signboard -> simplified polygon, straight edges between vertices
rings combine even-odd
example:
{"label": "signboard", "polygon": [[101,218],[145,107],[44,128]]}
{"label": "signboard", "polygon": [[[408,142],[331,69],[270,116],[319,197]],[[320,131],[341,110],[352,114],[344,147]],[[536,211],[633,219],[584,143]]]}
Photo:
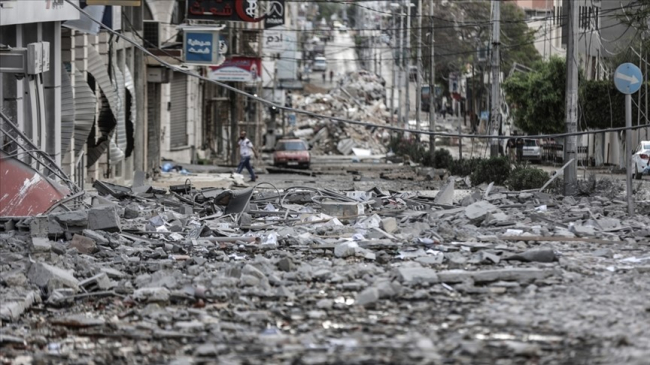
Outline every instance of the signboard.
{"label": "signboard", "polygon": [[209,79],[219,81],[244,82],[256,82],[261,81],[261,59],[257,58],[239,57],[233,57],[225,60],[225,61],[222,65],[210,67]]}
{"label": "signboard", "polygon": [[196,30],[186,29],[184,33],[183,57],[185,63],[212,65],[220,65],[226,60],[221,51],[221,43],[218,32],[206,30]]}
{"label": "signboard", "polygon": [[187,19],[196,20],[229,21],[258,22],[264,19],[264,16],[255,17],[260,13],[257,0],[188,0]]}
{"label": "signboard", "polygon": [[284,26],[280,26],[276,28],[269,30],[264,30],[263,37],[263,47],[264,51],[270,51],[281,52],[289,50],[295,50],[297,43],[297,39],[295,31],[291,31],[287,30]]}
{"label": "signboard", "polygon": [[264,28],[267,29],[279,26],[284,25],[285,21],[285,0],[271,0],[268,4],[268,10],[264,18]]}
{"label": "signboard", "polygon": [[105,5],[126,6],[133,6],[137,7],[141,6],[141,0],[86,0],[86,4],[89,5]]}
{"label": "signboard", "polygon": [[615,85],[618,91],[624,94],[633,94],[637,92],[640,88],[643,81],[643,76],[640,69],[635,65],[631,63],[625,63],[618,66],[615,72],[614,79]]}

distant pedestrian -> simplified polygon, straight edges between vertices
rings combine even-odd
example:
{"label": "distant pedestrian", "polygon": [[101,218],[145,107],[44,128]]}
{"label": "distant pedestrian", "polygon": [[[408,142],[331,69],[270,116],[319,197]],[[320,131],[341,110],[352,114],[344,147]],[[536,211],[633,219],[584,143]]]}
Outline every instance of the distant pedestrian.
{"label": "distant pedestrian", "polygon": [[250,182],[254,182],[257,180],[250,162],[252,156],[258,157],[258,153],[254,147],[252,143],[246,136],[246,132],[242,131],[240,134],[240,138],[237,143],[238,143],[240,155],[241,159],[236,171],[238,174],[242,172],[243,168],[246,168],[250,175]]}
{"label": "distant pedestrian", "polygon": [[517,156],[517,160],[518,162],[522,162],[523,158],[523,148],[525,143],[523,138],[517,138],[515,143],[516,143]]}
{"label": "distant pedestrian", "polygon": [[327,82],[326,81],[326,73],[324,72],[323,71],[322,78],[323,83]]}
{"label": "distant pedestrian", "polygon": [[331,70],[330,69],[329,75],[330,79],[330,83],[334,82],[333,81],[334,72]]}
{"label": "distant pedestrian", "polygon": [[509,159],[511,162],[515,162],[516,143],[514,138],[509,138],[511,139],[508,139],[506,146],[509,158]]}

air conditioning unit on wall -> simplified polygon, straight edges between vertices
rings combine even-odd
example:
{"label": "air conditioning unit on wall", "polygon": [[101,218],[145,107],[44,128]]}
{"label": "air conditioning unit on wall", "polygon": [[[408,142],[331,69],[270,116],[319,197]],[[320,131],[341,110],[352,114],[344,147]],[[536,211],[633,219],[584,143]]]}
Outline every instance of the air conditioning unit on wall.
{"label": "air conditioning unit on wall", "polygon": [[145,42],[144,46],[147,48],[159,48],[161,44],[161,35],[162,31],[161,26],[161,22],[157,21],[143,21],[143,31]]}

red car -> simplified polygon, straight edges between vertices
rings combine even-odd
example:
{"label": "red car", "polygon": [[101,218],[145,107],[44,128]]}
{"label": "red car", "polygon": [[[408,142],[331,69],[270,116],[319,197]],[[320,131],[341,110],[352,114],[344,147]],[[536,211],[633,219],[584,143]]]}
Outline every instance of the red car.
{"label": "red car", "polygon": [[297,167],[308,169],[310,167],[311,157],[308,144],[304,141],[300,139],[283,139],[278,141],[275,147],[273,155],[273,166],[284,166],[292,168]]}

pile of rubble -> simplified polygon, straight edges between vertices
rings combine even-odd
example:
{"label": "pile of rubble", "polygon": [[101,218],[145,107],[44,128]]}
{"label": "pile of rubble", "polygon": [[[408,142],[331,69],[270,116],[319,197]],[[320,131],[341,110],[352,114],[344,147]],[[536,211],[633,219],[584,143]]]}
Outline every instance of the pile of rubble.
{"label": "pile of rubble", "polygon": [[0,239],[0,363],[154,363],[187,364],[213,362],[240,364],[287,363],[323,364],[328,363],[444,363],[467,364],[480,362],[505,364],[538,363],[646,363],[650,349],[648,289],[650,220],[647,216],[626,217],[624,201],[599,197],[560,197],[538,192],[513,192],[490,186],[457,191],[453,179],[438,191],[423,192],[351,191],[295,187],[279,190],[257,187],[238,190],[193,187],[191,181],[165,190],[142,186],[133,189],[100,182],[88,209],[58,212],[20,220],[6,220]]}
{"label": "pile of rubble", "polygon": [[[315,94],[303,96],[294,95],[293,100],[298,109],[325,115],[341,117],[357,121],[378,124],[384,124],[390,120],[390,114],[385,105],[385,88],[378,76],[362,71],[348,74],[343,80],[341,86],[333,90],[328,94]],[[380,155],[385,153],[389,134],[386,130],[378,130],[356,125],[340,123],[329,120],[318,119],[300,114],[297,118],[297,122],[292,134],[297,137],[306,139],[314,148],[312,152],[318,154],[354,155],[361,157]]]}

